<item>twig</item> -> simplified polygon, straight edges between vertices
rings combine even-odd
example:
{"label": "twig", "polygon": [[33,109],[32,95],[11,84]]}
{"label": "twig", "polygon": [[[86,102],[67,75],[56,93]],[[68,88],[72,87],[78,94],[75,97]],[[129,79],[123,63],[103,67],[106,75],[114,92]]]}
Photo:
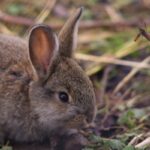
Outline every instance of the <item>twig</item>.
{"label": "twig", "polygon": [[130,71],[130,73],[125,76],[118,84],[114,90],[113,92],[114,94],[118,92],[128,81],[129,83],[129,79],[130,81],[132,77],[141,69],[143,69],[141,67],[143,64],[148,65],[149,60],[150,62],[150,57],[148,57],[145,59],[140,63],[138,64],[140,65],[138,65]]}
{"label": "twig", "polygon": [[136,136],[129,142],[128,146],[129,145],[135,145],[142,137],[143,139],[143,134],[140,134]]}
{"label": "twig", "polygon": [[130,94],[132,89],[130,88],[126,89],[126,91],[119,97],[122,101],[123,100]]}
{"label": "twig", "polygon": [[121,22],[119,21],[124,21],[124,20],[120,13],[111,5],[108,4],[104,6],[105,10],[109,16],[112,22],[119,22],[117,21]]}
{"label": "twig", "polygon": [[0,12],[0,20],[6,22],[16,24],[28,26],[30,26],[34,24],[34,21],[33,20],[28,18],[15,16],[9,15],[1,11]]}
{"label": "twig", "polygon": [[150,69],[150,65],[143,63],[142,64],[138,62],[128,61],[118,59],[113,57],[107,56],[95,56],[84,54],[76,53],[76,58],[79,59],[83,60],[96,62],[101,63],[111,64],[120,65],[132,67],[136,67],[140,65],[140,68],[143,69]]}
{"label": "twig", "polygon": [[106,88],[108,81],[108,77],[110,72],[112,68],[113,67],[109,66],[105,69],[104,73],[101,84],[102,84],[101,89],[100,95],[100,99],[103,101],[104,100],[104,96],[105,94]]}
{"label": "twig", "polygon": [[[45,19],[49,16],[53,8],[56,3],[56,0],[52,0],[51,2],[51,0],[47,0],[47,4],[45,6],[42,10],[40,14],[35,18],[32,25],[34,24],[43,23]],[[30,28],[30,26],[26,31],[24,35],[24,38],[27,38]]]}
{"label": "twig", "polygon": [[147,138],[143,141],[140,143],[136,145],[135,144],[135,148],[143,148],[149,146],[150,146],[150,137]]}
{"label": "twig", "polygon": [[138,101],[138,100],[142,98],[143,97],[139,94],[140,95],[134,95],[136,96],[129,98],[131,99],[126,99],[126,106],[127,108],[131,108],[135,106],[135,105]]}
{"label": "twig", "polygon": [[136,42],[140,36],[141,36],[145,37],[149,42],[150,40],[150,34],[145,31],[145,29],[139,27],[139,32],[135,39]]}
{"label": "twig", "polygon": [[[137,27],[139,24],[139,19],[135,19],[137,20],[123,21],[114,22],[108,21],[101,21],[97,20],[85,21],[81,21],[81,23],[80,28],[83,29],[97,28],[101,27],[110,28],[118,28],[122,27],[120,28],[131,27]],[[30,26],[34,24],[34,19],[24,17],[16,16],[9,15],[1,11],[0,12],[0,20],[6,22],[14,24],[22,25],[26,26]],[[51,23],[50,25],[53,29],[57,30],[61,28],[64,25],[62,24],[58,24],[56,25],[55,23]],[[150,25],[150,19],[148,19],[144,21],[147,25]]]}
{"label": "twig", "polygon": [[48,0],[47,3],[39,15],[36,17],[35,22],[36,23],[40,23],[44,22],[44,21],[49,15],[54,7],[56,3],[56,0]]}

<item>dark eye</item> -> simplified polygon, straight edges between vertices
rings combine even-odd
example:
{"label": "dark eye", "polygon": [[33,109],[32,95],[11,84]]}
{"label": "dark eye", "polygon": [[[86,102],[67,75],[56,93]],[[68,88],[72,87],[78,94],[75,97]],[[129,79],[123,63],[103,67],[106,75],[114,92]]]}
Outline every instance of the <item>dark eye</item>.
{"label": "dark eye", "polygon": [[59,98],[62,102],[67,103],[69,100],[68,94],[64,92],[59,92]]}

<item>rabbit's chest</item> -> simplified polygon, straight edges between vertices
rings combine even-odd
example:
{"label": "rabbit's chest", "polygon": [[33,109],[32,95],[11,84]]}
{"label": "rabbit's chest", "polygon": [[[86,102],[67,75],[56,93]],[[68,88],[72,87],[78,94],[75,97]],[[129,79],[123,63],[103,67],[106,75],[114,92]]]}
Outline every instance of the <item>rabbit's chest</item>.
{"label": "rabbit's chest", "polygon": [[[35,126],[34,122],[32,125],[33,119],[31,123],[29,120],[29,118],[17,115],[16,113],[9,121],[7,121],[5,128],[6,132],[5,132],[7,137],[6,138],[11,141],[13,142],[17,141],[18,142],[24,143],[25,141],[25,143],[36,141],[41,141],[39,140],[42,136],[41,132],[37,130],[36,129],[37,123]],[[11,120],[12,119],[14,120]]]}

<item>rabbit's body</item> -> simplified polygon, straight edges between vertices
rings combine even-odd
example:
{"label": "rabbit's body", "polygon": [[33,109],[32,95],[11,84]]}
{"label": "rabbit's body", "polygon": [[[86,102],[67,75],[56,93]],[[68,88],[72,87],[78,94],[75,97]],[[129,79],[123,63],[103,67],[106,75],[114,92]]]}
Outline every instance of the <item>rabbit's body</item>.
{"label": "rabbit's body", "polygon": [[2,142],[5,138],[7,139],[8,138],[4,136],[10,136],[8,137],[19,141],[30,141],[38,139],[36,138],[40,138],[43,137],[39,135],[35,135],[41,133],[36,131],[37,129],[39,130],[37,122],[37,118],[33,111],[31,109],[30,101],[28,96],[29,86],[30,81],[33,79],[33,74],[31,64],[28,57],[28,47],[26,41],[23,40],[17,37],[12,36],[0,35],[0,142]]}
{"label": "rabbit's body", "polygon": [[[89,79],[72,57],[73,37],[75,28],[77,28],[78,20],[81,14],[81,10],[78,10],[76,14],[69,20],[67,24],[62,30],[59,35],[59,40],[49,27],[42,25],[36,26],[32,29],[29,40],[29,47],[27,41],[12,36],[0,35],[0,144],[3,144],[4,140],[9,140],[15,142],[23,143],[42,142],[54,135],[68,128],[75,128],[82,125],[85,119],[90,123],[93,119],[95,112],[95,98],[92,85]],[[68,31],[68,35],[66,35],[66,30]]]}

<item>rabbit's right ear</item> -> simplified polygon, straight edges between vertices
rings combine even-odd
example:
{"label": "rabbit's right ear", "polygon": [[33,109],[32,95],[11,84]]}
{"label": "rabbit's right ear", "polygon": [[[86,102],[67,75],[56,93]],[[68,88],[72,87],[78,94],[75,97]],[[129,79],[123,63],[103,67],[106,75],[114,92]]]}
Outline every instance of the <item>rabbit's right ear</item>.
{"label": "rabbit's right ear", "polygon": [[58,43],[58,39],[56,35],[54,34],[49,26],[43,25],[36,25],[36,26],[32,28],[29,39],[29,53],[30,59],[37,73],[38,78],[41,79],[47,78],[46,77],[51,66],[55,56],[58,51],[58,47],[59,47]]}
{"label": "rabbit's right ear", "polygon": [[75,49],[76,49],[77,43],[77,38],[79,22],[83,11],[83,7],[79,8],[69,17],[69,18],[64,25],[60,31],[58,36],[60,45],[59,47],[60,55],[63,56],[68,57],[72,57]]}

